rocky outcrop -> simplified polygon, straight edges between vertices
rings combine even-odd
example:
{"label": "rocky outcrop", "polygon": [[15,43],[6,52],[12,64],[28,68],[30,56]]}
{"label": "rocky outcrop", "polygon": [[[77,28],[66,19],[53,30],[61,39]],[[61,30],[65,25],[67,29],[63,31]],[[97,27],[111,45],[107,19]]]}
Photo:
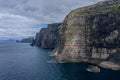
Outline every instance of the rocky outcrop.
{"label": "rocky outcrop", "polygon": [[89,64],[87,71],[94,72],[98,73],[99,72],[101,71],[99,67],[98,66],[90,65]]}
{"label": "rocky outcrop", "polygon": [[43,28],[40,30],[41,31],[37,33],[36,36],[34,44],[39,47],[43,48],[54,49],[55,48],[58,35],[58,27],[62,24],[60,23],[56,23],[52,24],[48,24],[48,27],[47,28]]}
{"label": "rocky outcrop", "polygon": [[[118,0],[106,0],[93,5],[89,6],[82,8],[81,8],[74,10],[67,15],[63,23],[59,28],[58,34],[57,45],[54,51],[53,50],[53,54],[57,54],[56,60],[58,61],[71,62],[88,62],[97,64],[103,67],[104,67],[108,68],[108,65],[114,64],[114,66],[109,66],[110,69],[117,70],[113,68],[115,68],[120,69],[120,62],[119,64],[120,58],[120,1]],[[115,64],[116,65],[118,66],[115,67]],[[115,56],[112,56],[113,55]]]}

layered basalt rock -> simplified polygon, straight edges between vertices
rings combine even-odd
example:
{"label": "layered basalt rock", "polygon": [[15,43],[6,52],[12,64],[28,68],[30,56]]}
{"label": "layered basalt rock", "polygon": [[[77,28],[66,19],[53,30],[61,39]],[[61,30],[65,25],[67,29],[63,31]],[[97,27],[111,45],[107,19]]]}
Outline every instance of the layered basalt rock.
{"label": "layered basalt rock", "polygon": [[58,27],[62,24],[60,23],[56,23],[52,24],[48,24],[48,27],[47,28],[43,28],[40,30],[41,31],[37,33],[36,36],[34,44],[39,47],[44,48],[52,49],[55,48],[58,34]]}
{"label": "layered basalt rock", "polygon": [[[119,70],[120,68],[120,63],[117,61],[120,61],[120,21],[120,2],[118,1],[119,2],[114,1],[110,3],[108,3],[109,1],[110,0],[106,0],[108,4],[103,4],[106,2],[101,2],[94,5],[89,6],[82,8],[81,8],[74,10],[67,15],[63,23],[59,28],[59,37],[57,40],[57,46],[53,52],[53,54],[57,54],[56,60],[58,61],[71,62],[81,62],[81,61],[85,62],[89,62],[101,65],[105,68],[104,63],[105,62],[107,66],[107,68],[115,69]],[[117,66],[113,68],[111,68],[112,67],[111,64],[113,63],[117,65]],[[114,55],[113,57],[111,56]],[[108,62],[109,64],[106,63]],[[110,66],[109,65],[110,63]]]}

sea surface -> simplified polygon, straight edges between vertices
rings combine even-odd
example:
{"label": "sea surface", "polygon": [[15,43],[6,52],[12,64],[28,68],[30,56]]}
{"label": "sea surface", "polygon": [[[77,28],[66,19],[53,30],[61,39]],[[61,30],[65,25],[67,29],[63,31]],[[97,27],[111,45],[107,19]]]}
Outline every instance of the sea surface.
{"label": "sea surface", "polygon": [[56,63],[48,63],[48,60],[52,59],[54,57],[49,56],[50,54],[49,52],[52,50],[47,50],[35,47],[32,47],[28,45],[30,44],[22,43],[0,43],[0,80],[120,80],[120,71],[114,71],[106,69],[101,68],[101,72],[100,73],[96,73],[88,72],[86,69],[89,64],[85,63],[66,63],[62,64]]}

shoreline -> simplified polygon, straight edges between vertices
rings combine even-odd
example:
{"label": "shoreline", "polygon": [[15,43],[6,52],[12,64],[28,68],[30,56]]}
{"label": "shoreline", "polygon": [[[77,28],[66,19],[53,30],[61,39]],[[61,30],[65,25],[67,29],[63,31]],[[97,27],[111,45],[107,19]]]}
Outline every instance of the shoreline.
{"label": "shoreline", "polygon": [[[120,65],[118,65],[112,62],[104,60],[95,60],[97,61],[83,59],[79,60],[74,61],[76,60],[72,61],[74,60],[69,61],[71,60],[67,61],[66,59],[66,61],[54,59],[53,59],[48,62],[53,63],[63,63],[61,64],[68,63],[86,63],[96,65],[103,68],[112,70],[116,71],[120,71]],[[56,56],[55,55],[55,57],[56,57]]]}

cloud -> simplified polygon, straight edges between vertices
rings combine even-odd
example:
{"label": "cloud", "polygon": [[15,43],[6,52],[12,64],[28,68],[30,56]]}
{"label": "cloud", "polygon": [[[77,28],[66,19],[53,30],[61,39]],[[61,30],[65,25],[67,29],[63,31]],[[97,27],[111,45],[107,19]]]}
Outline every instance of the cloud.
{"label": "cloud", "polygon": [[53,23],[58,22],[62,22],[66,15],[72,10],[76,8],[84,6],[93,4],[101,0],[11,0],[0,0],[0,39],[3,38],[7,39],[11,38],[20,39],[24,37],[27,37],[35,35],[35,33],[39,31],[38,26],[43,27],[47,25],[39,25],[42,24]]}
{"label": "cloud", "polygon": [[34,26],[36,24],[38,24],[38,21],[33,19],[30,19],[24,16],[17,15],[13,14],[15,15],[8,13],[0,13],[0,37],[3,38],[4,37],[6,39],[10,39],[8,38],[14,39],[12,38],[19,39],[27,37],[33,36],[34,33],[34,36],[36,31],[37,33],[38,29],[36,28],[31,27]]}

